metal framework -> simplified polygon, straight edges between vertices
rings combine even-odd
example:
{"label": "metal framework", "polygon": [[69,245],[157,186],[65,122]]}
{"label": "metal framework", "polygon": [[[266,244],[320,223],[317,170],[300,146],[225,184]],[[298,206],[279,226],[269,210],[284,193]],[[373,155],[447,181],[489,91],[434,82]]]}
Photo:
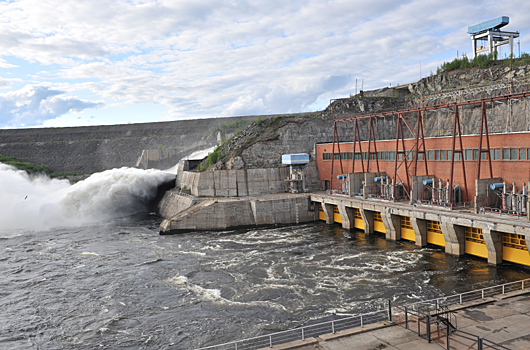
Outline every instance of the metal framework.
{"label": "metal framework", "polygon": [[[481,108],[481,120],[479,146],[479,155],[478,164],[477,179],[480,179],[481,171],[482,154],[485,153],[489,164],[489,168],[490,178],[493,178],[493,175],[491,159],[491,152],[490,148],[488,128],[486,110],[485,102],[483,100]],[[482,147],[482,142],[484,134],[485,130],[486,142],[486,147],[484,150]]]}
{"label": "metal framework", "polygon": [[[376,161],[377,167],[377,172],[380,172],[376,142],[376,139],[373,124],[373,118],[370,118],[369,123],[369,135],[368,152],[367,156],[368,160],[367,165],[367,170],[369,173],[370,169],[370,160],[373,154]],[[373,136],[374,149],[373,153],[371,150],[372,138]]]}
{"label": "metal framework", "polygon": [[[481,104],[481,125],[480,129],[478,167],[477,179],[480,179],[481,164],[482,160],[488,160],[490,178],[493,178],[486,108],[486,103],[507,100],[530,97],[530,91],[525,91],[459,102],[448,103],[424,106],[399,110],[383,111],[376,113],[361,115],[353,115],[334,120],[332,167],[331,171],[330,188],[332,189],[334,170],[335,148],[337,142],[341,173],[343,172],[342,158],[340,154],[340,144],[337,127],[340,122],[354,121],[354,143],[352,172],[355,173],[355,155],[359,153],[363,172],[365,172],[358,121],[364,119],[369,119],[368,154],[368,167],[365,171],[369,171],[370,154],[376,154],[375,158],[377,159],[377,145],[372,119],[378,117],[397,116],[396,147],[394,175],[394,194],[400,166],[405,165],[406,183],[410,192],[410,176],[418,176],[418,155],[422,153],[426,175],[428,175],[428,160],[425,145],[424,128],[422,112],[448,108],[454,108],[454,122],[452,136],[453,140],[452,147],[451,172],[450,185],[453,185],[455,153],[461,155],[457,161],[461,161],[464,184],[464,195],[467,200],[468,195],[465,168],[465,151],[463,147],[459,111],[459,107],[470,105]],[[403,124],[405,124],[415,140],[410,150],[406,149],[403,132]],[[402,115],[408,113],[417,113],[416,131]],[[452,188],[449,192],[449,201],[452,201]],[[485,136],[487,147],[483,148],[483,140]],[[371,152],[371,142],[374,142],[374,152]],[[399,159],[398,154],[402,154],[402,160]],[[459,142],[458,149],[456,143],[457,137]],[[379,165],[377,160],[377,171],[379,172]],[[411,152],[413,159],[408,159]],[[356,150],[358,143],[360,152]],[[414,164],[414,170],[409,168]],[[399,144],[401,138],[401,151]],[[488,154],[482,159],[484,153]]]}
{"label": "metal framework", "polygon": [[[454,114],[453,138],[452,147],[452,153],[451,166],[449,187],[449,203],[452,203],[453,185],[455,154],[456,153],[460,154],[460,159],[462,166],[463,177],[465,190],[464,196],[467,200],[467,183],[465,169],[465,161],[464,150],[462,142],[462,136],[460,124],[459,110],[459,106],[457,105],[453,108],[455,109]],[[458,150],[455,147],[456,140],[457,134],[458,130],[458,137],[460,146]]]}
{"label": "metal framework", "polygon": [[[354,143],[353,154],[352,159],[353,157],[352,166],[352,173],[355,173],[355,158],[357,154],[359,154],[359,158],[361,162],[362,170],[362,172],[365,172],[364,161],[362,157],[362,147],[359,129],[358,125],[358,121],[356,118],[354,121]],[[359,152],[356,152],[356,148],[358,142],[359,146]]]}

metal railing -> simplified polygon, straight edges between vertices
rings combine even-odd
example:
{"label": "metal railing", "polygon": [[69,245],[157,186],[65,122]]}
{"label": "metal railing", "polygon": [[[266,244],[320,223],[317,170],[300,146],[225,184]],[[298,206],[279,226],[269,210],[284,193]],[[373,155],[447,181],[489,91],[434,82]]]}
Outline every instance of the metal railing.
{"label": "metal railing", "polygon": [[199,348],[198,350],[254,350],[318,336],[324,334],[334,333],[345,330],[383,321],[389,321],[415,332],[420,336],[428,341],[434,341],[443,347],[448,349],[451,341],[469,345],[469,349],[508,349],[485,339],[456,329],[456,324],[449,318],[451,326],[444,323],[437,317],[442,310],[452,305],[462,304],[466,302],[482,299],[496,295],[503,295],[509,292],[530,289],[530,279],[518,281],[439,298],[402,305],[393,304],[389,302],[388,309],[344,318],[301,327],[293,329],[227,343]]}
{"label": "metal railing", "polygon": [[393,322],[398,325],[417,334],[429,342],[433,342],[448,350],[453,349],[464,349],[469,350],[474,349],[478,350],[491,349],[508,349],[508,348],[473,334],[464,331],[458,330],[454,324],[448,321],[451,318],[443,317],[437,317],[440,315],[433,315],[410,309],[406,306],[392,305],[390,314]]}
{"label": "metal railing", "polygon": [[418,310],[427,313],[438,310],[442,306],[448,306],[460,304],[471,301],[482,299],[496,295],[503,295],[509,292],[521,290],[530,289],[530,279],[523,280],[476,290],[472,291],[434,299],[412,303],[406,305],[409,309]]}
{"label": "metal railing", "polygon": [[344,330],[358,327],[362,327],[369,324],[385,321],[389,319],[387,310],[381,310],[375,312],[363,314],[306,326],[290,330],[268,334],[261,336],[228,343],[200,348],[199,350],[211,349],[220,350],[254,350],[299,340],[303,340],[312,337],[317,337],[323,334],[335,333]]}

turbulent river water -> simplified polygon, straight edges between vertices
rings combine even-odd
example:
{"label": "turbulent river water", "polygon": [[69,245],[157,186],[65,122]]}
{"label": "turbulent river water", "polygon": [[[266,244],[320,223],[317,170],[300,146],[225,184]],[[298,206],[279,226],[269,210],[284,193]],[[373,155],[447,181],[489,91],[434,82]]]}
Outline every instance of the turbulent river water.
{"label": "turbulent river water", "polygon": [[[110,186],[96,197],[91,194],[100,184],[87,191],[84,185],[53,184],[57,187],[40,197],[38,205],[22,207],[34,194],[35,189],[52,185],[49,180],[25,178],[19,173],[9,173],[22,177],[10,184],[10,217],[17,218],[18,225],[4,215],[0,219],[0,349],[191,349],[287,329],[320,320],[382,309],[388,299],[405,302],[435,297],[530,277],[530,270],[514,265],[489,267],[484,260],[471,257],[450,257],[437,248],[417,248],[411,243],[386,241],[383,236],[344,231],[339,226],[328,226],[320,222],[296,226],[220,232],[195,232],[172,236],[159,236],[158,230],[161,219],[136,209],[130,214],[114,198],[142,200],[163,177],[157,172],[143,173],[125,169],[117,169],[93,181],[121,183],[119,172],[128,174],[132,185],[117,189]],[[72,212],[72,202],[80,209],[89,198],[106,209],[100,212],[85,207],[83,214]],[[6,169],[0,169],[0,187],[7,180]],[[14,189],[19,181],[27,182],[23,193]],[[38,215],[51,215],[55,220],[45,220]],[[2,209],[9,203],[0,199]],[[65,211],[65,217],[54,215]]]}

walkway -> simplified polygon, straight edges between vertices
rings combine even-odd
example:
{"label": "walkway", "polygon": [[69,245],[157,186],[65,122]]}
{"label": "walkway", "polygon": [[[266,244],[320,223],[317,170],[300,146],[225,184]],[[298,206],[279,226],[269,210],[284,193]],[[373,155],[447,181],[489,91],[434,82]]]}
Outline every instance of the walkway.
{"label": "walkway", "polygon": [[[487,339],[510,349],[530,349],[530,291],[520,291],[500,296],[493,297],[457,305],[452,309],[456,312],[458,329]],[[363,329],[356,329],[347,331],[356,334],[342,337],[338,334],[321,335],[318,339],[306,340],[307,346],[300,341],[296,345],[292,343],[273,347],[273,349],[287,349],[310,350],[320,349],[329,350],[379,350],[383,349],[418,350],[442,349],[438,344],[428,342],[413,332],[396,325],[391,326],[379,324]],[[457,349],[456,344],[452,343],[451,349]],[[476,346],[470,349],[476,349]]]}

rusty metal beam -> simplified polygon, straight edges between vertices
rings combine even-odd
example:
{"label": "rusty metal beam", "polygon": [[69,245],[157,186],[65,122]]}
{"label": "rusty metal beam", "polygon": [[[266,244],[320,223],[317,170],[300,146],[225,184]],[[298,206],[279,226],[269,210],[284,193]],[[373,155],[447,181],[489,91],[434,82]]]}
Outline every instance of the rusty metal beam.
{"label": "rusty metal beam", "polygon": [[[353,152],[352,169],[352,173],[355,173],[355,157],[358,153],[360,155],[360,159],[362,168],[362,172],[365,172],[364,161],[362,157],[362,145],[360,135],[360,133],[357,120],[355,120],[354,123],[354,145]],[[359,145],[359,152],[356,152],[356,148],[357,142]]]}
{"label": "rusty metal beam", "polygon": [[[343,174],[343,170],[342,159],[340,149],[340,141],[338,136],[337,127],[337,122],[334,122],[333,144],[332,151],[332,164],[331,171],[330,188],[330,192],[333,188],[332,184],[333,186],[334,169],[334,165],[335,155],[338,154],[339,156],[340,166],[341,170],[341,174]],[[335,151],[335,139],[337,142],[338,153],[336,152]]]}
{"label": "rusty metal beam", "polygon": [[506,100],[519,98],[530,97],[530,90],[525,92],[508,94],[499,96],[467,101],[450,103],[433,105],[414,108],[404,109],[400,109],[392,111],[375,113],[362,115],[351,115],[351,117],[338,119],[334,122],[341,122],[353,120],[358,119],[364,119],[376,117],[390,116],[398,114],[412,113],[420,111],[426,111],[439,109],[444,108],[452,108],[458,106],[470,105],[475,104],[479,104],[483,102],[489,102]]}
{"label": "rusty metal beam", "polygon": [[[376,141],[377,141],[375,135],[373,124],[373,118],[369,118],[369,126],[368,149],[368,153],[367,157],[368,159],[367,168],[367,172],[370,172],[370,156],[375,153],[375,157],[377,166],[377,172],[380,172],[377,150]],[[371,152],[372,136],[373,138],[374,148],[375,152]]]}
{"label": "rusty metal beam", "polygon": [[[486,153],[489,164],[490,178],[493,178],[491,158],[491,151],[490,146],[486,110],[485,103],[483,100],[481,108],[482,111],[481,116],[481,121],[479,141],[479,155],[478,164],[477,179],[481,178],[481,171],[482,153]],[[482,147],[482,142],[484,134],[485,130],[486,142],[486,147],[484,150]]]}

